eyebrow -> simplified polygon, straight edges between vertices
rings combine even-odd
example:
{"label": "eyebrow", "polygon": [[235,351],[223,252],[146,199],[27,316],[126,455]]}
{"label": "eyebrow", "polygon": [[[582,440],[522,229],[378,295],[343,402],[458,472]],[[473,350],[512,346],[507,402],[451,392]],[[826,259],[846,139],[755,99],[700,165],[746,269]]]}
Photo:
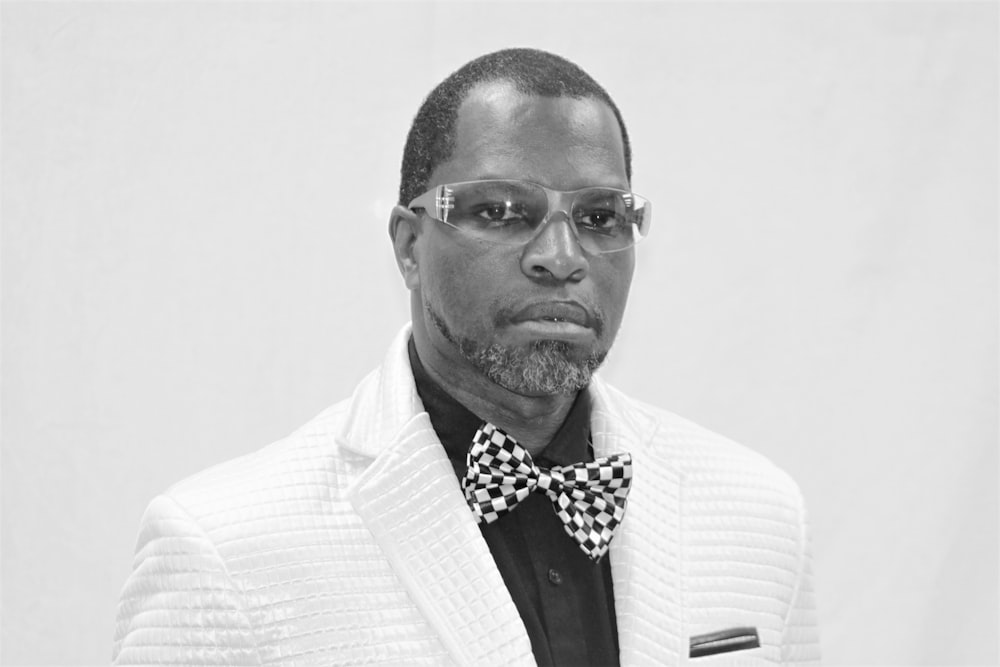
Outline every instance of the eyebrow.
{"label": "eyebrow", "polygon": [[[508,176],[498,175],[492,172],[478,174],[463,180],[470,181],[493,180],[506,180],[525,181],[537,184],[555,190],[557,189],[535,180],[523,177],[519,178],[515,178]],[[610,183],[591,183],[579,185],[564,191],[570,192],[591,187],[604,187],[630,191],[631,189],[627,181],[623,182],[615,179]]]}

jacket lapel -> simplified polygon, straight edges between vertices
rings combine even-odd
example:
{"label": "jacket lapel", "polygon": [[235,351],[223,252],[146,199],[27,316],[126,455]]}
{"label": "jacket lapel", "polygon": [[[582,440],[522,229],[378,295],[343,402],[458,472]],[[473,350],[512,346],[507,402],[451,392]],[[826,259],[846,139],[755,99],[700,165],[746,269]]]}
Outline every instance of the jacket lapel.
{"label": "jacket lapel", "polygon": [[[381,369],[365,379],[353,398],[347,433],[349,448],[375,459],[348,491],[348,498],[376,540],[405,587],[458,665],[534,665],[530,643],[522,622],[462,494],[449,461],[416,394],[405,347],[410,333],[407,326],[396,338]],[[681,475],[650,446],[659,425],[634,409],[626,398],[596,378],[590,388],[593,400],[591,426],[595,455],[606,456],[620,451],[633,453],[633,478],[626,515],[610,547],[621,664],[681,664],[687,660],[680,601],[681,566]]]}
{"label": "jacket lapel", "polygon": [[680,600],[681,542],[679,513],[681,481],[679,473],[666,462],[659,458],[650,445],[658,425],[628,406],[625,398],[595,378],[591,386],[593,402],[591,425],[596,456],[605,456],[618,452],[631,452],[633,457],[633,479],[624,520],[610,547],[610,552],[621,660],[622,665],[653,664],[682,664],[686,659]]}
{"label": "jacket lapel", "polygon": [[407,328],[397,337],[381,370],[367,379],[354,398],[349,433],[351,449],[375,458],[348,491],[348,499],[369,529],[408,592],[455,661],[461,665],[534,665],[530,643],[522,622],[460,490],[451,465],[417,396],[406,354]]}

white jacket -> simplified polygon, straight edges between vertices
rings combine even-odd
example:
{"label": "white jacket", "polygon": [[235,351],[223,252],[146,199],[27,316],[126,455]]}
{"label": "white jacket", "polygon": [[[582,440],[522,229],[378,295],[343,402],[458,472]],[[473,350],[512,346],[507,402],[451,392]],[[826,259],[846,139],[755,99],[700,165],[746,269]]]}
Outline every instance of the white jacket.
{"label": "white jacket", "polygon": [[[418,398],[407,356],[408,326],[397,336],[382,366],[363,380],[351,398],[329,408],[292,435],[257,452],[208,469],[180,483],[152,501],[142,520],[133,570],[121,595],[113,651],[115,664],[192,664],[265,665],[397,664],[534,665],[527,633],[461,492],[452,467]],[[795,483],[763,457],[672,414],[632,400],[595,378],[592,384],[592,439],[597,457],[627,450],[633,454],[634,476],[625,518],[610,547],[621,664],[797,664],[818,659],[819,652],[803,502]],[[689,637],[746,625],[757,629],[761,647],[689,659]]]}

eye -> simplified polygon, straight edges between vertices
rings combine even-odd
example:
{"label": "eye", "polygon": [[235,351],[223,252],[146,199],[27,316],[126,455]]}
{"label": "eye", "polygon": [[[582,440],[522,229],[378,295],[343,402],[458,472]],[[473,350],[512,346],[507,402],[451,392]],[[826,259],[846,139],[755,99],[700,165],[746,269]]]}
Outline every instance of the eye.
{"label": "eye", "polygon": [[524,207],[512,202],[492,202],[480,204],[472,212],[474,216],[479,222],[492,225],[496,225],[515,224],[523,221],[525,217]]}
{"label": "eye", "polygon": [[578,228],[585,230],[602,234],[613,234],[618,232],[623,225],[622,221],[614,210],[604,209],[589,209],[584,211],[577,217],[576,224]]}

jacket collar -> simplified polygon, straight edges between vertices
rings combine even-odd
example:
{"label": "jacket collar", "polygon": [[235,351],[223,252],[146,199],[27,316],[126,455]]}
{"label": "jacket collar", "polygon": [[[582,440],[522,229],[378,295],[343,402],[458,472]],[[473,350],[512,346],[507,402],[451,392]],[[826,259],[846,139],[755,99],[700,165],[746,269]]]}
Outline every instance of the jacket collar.
{"label": "jacket collar", "polygon": [[[345,447],[374,460],[348,490],[346,495],[386,555],[404,586],[458,664],[534,664],[527,633],[461,492],[452,467],[418,398],[405,347],[411,332],[408,324],[395,338],[380,369],[373,372],[359,386],[352,399],[347,424]],[[631,401],[595,378],[589,390],[592,398],[591,429],[596,457],[629,450],[633,455],[633,480],[625,519],[610,548],[622,665],[640,661],[673,662],[682,654],[679,597],[679,474],[657,461],[649,445],[657,424],[634,409]]]}

